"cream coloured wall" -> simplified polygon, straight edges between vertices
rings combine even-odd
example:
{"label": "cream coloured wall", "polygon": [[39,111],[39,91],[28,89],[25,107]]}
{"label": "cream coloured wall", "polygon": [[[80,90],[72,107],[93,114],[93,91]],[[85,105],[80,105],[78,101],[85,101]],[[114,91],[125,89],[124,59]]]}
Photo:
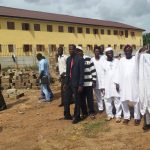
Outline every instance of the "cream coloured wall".
{"label": "cream coloured wall", "polygon": [[[36,45],[39,44],[44,44],[47,52],[49,48],[49,45],[54,45],[59,46],[59,44],[63,44],[66,49],[67,49],[69,44],[82,44],[82,45],[85,51],[87,46],[88,45],[93,45],[91,46],[104,44],[105,48],[109,45],[111,45],[114,49],[114,45],[117,45],[116,50],[120,52],[120,45],[124,45],[128,44],[135,45],[138,47],[143,45],[142,32],[143,31],[137,30],[128,29],[129,35],[127,39],[123,34],[123,36],[117,35],[113,35],[113,30],[124,31],[127,29],[123,29],[107,27],[83,25],[67,23],[57,22],[44,21],[27,19],[15,18],[2,18],[1,16],[0,21],[0,43],[2,50],[0,53],[0,56],[5,56],[10,55],[12,54],[8,51],[7,44],[11,44],[15,45],[17,55],[29,55],[32,53],[24,53],[23,50],[23,45],[26,44],[31,44],[33,49],[34,53],[36,53]],[[15,30],[8,30],[7,27],[7,21],[10,21],[15,22]],[[22,28],[21,23],[29,23],[30,25],[30,30],[28,31],[23,31]],[[41,31],[34,31],[34,24],[37,24],[36,23],[41,25]],[[68,26],[71,26],[75,27],[75,33],[68,33]],[[52,25],[53,27],[53,32],[47,32],[47,25]],[[58,26],[60,25],[64,26],[64,32],[58,32]],[[77,33],[77,27],[82,27],[83,29],[83,33]],[[93,35],[93,30],[94,28],[99,30],[99,34],[97,35]],[[86,35],[85,30],[86,28],[90,28],[91,33]],[[104,29],[105,30],[105,34],[104,35],[100,34],[100,29]],[[111,35],[107,35],[107,30],[111,30]],[[135,32],[135,36],[133,38],[130,33],[131,32]]]}

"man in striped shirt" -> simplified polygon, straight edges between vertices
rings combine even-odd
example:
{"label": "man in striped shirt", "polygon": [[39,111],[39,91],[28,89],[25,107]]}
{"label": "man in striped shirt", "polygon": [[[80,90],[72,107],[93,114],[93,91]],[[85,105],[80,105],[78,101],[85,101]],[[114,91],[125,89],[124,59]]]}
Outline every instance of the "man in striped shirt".
{"label": "man in striped shirt", "polygon": [[[94,104],[93,93],[93,87],[97,86],[96,85],[96,72],[93,62],[92,62],[90,57],[84,55],[83,52],[82,47],[78,46],[76,47],[77,51],[77,54],[84,58],[84,79],[83,92],[81,94],[81,105],[82,115],[83,119],[87,117],[89,114],[92,120],[93,119],[95,118]],[[88,103],[88,111],[87,109],[87,105]],[[87,98],[87,102],[86,101]]]}

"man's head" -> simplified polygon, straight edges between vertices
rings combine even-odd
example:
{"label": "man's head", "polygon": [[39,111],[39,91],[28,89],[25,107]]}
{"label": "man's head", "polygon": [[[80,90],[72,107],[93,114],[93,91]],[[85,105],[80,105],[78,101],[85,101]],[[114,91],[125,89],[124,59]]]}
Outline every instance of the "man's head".
{"label": "man's head", "polygon": [[110,47],[109,47],[105,49],[105,53],[107,57],[107,59],[108,61],[112,61],[114,56],[114,53],[112,48]]}
{"label": "man's head", "polygon": [[132,58],[132,53],[133,49],[132,48],[130,45],[126,45],[124,48],[124,53],[126,58],[128,59]]}
{"label": "man's head", "polygon": [[95,57],[99,57],[100,53],[99,47],[97,45],[96,47],[95,45],[94,50]]}
{"label": "man's head", "polygon": [[41,53],[38,53],[36,56],[38,61],[41,61],[39,60],[43,59],[43,57]]}
{"label": "man's head", "polygon": [[76,51],[76,47],[73,43],[72,45],[69,45],[69,50],[70,56],[71,56],[75,55]]}
{"label": "man's head", "polygon": [[83,55],[83,51],[82,47],[78,46],[76,46],[76,51],[77,55],[80,55],[78,56],[83,57],[84,53]]}
{"label": "man's head", "polygon": [[100,55],[103,55],[104,51],[104,45],[100,45],[99,47],[100,53]]}
{"label": "man's head", "polygon": [[63,47],[59,47],[58,50],[58,55],[61,56],[62,56],[63,52]]}

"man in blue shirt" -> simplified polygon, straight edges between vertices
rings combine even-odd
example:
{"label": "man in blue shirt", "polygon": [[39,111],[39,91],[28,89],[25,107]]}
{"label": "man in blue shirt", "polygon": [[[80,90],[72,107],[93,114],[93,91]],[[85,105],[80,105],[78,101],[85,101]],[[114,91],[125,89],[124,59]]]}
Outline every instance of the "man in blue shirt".
{"label": "man in blue shirt", "polygon": [[39,62],[39,79],[41,83],[41,89],[43,92],[45,96],[45,102],[47,102],[51,101],[51,94],[49,90],[48,89],[49,84],[50,80],[49,70],[48,61],[43,57],[41,53],[38,53],[37,55],[37,59]]}

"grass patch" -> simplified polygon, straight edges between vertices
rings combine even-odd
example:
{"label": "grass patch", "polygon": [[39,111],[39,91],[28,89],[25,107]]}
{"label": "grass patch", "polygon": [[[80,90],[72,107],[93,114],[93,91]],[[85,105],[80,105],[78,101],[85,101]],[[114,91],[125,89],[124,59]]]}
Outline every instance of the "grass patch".
{"label": "grass patch", "polygon": [[104,120],[99,120],[99,121],[83,124],[84,131],[83,129],[83,131],[85,136],[89,138],[93,138],[97,137],[98,133],[103,132],[110,132],[110,128],[108,124],[109,123]]}

